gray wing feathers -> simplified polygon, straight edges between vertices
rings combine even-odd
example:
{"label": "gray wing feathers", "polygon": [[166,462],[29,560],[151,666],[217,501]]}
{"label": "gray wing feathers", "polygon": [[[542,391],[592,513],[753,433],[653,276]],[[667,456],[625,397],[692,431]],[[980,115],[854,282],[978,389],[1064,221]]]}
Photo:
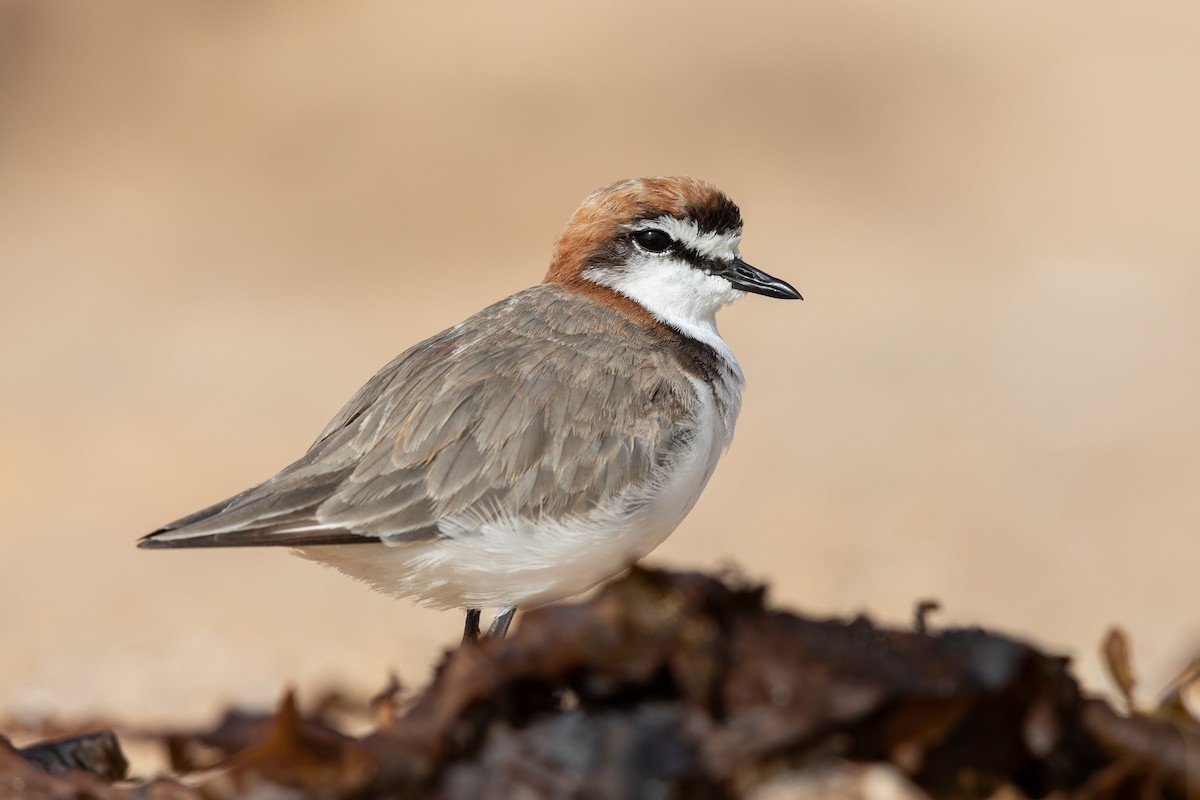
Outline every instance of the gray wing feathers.
{"label": "gray wing feathers", "polygon": [[[328,544],[350,541],[418,541],[439,536],[438,522],[458,515],[482,522],[501,514],[560,518],[594,509],[599,500],[649,479],[655,467],[668,462],[688,432],[696,400],[691,385],[679,370],[663,369],[669,356],[642,328],[599,307],[587,298],[543,285],[517,295],[424,342],[396,358],[367,383],[334,418],[304,457],[254,489],[175,522],[142,541],[149,546]],[[551,308],[558,322],[549,326]]]}

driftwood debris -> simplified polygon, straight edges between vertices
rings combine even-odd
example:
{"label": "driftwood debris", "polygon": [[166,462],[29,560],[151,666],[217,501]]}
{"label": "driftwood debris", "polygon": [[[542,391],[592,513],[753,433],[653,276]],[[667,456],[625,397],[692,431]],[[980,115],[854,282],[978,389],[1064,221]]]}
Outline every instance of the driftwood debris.
{"label": "driftwood debris", "polygon": [[[175,776],[110,783],[121,775],[83,768],[52,777],[11,748],[0,747],[0,796],[59,797],[73,781],[83,796],[210,798],[260,796],[388,798],[758,798],[763,787],[789,786],[770,797],[834,796],[807,792],[804,775],[882,764],[917,797],[985,798],[1002,788],[1012,796],[1094,799],[1200,797],[1200,730],[1192,720],[1118,714],[1104,701],[1084,697],[1063,660],[1014,639],[977,629],[907,631],[879,628],[867,619],[813,620],[766,606],[762,589],[705,576],[635,569],[587,602],[529,611],[509,639],[466,644],[448,653],[429,685],[398,707],[396,685],[374,700],[378,728],[364,738],[347,737],[323,718],[302,716],[289,695],[274,716],[231,714],[214,730],[165,736]],[[20,777],[21,793],[5,788],[8,775]]]}

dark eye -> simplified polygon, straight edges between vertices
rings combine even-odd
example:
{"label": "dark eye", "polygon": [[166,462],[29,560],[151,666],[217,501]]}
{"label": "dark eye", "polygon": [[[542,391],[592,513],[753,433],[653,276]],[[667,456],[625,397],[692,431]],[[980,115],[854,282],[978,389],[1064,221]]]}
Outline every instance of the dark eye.
{"label": "dark eye", "polygon": [[651,228],[633,233],[632,237],[639,247],[651,252],[661,253],[670,249],[675,245],[675,241],[668,234],[661,230]]}

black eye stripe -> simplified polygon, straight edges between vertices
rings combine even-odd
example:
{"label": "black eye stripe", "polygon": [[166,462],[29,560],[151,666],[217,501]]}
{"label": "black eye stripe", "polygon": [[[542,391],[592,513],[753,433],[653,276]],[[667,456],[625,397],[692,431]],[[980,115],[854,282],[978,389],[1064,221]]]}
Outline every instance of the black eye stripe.
{"label": "black eye stripe", "polygon": [[708,271],[711,260],[702,256],[692,248],[683,247],[679,249],[678,255],[695,267]]}
{"label": "black eye stripe", "polygon": [[[701,254],[695,249],[671,238],[671,245],[661,250],[655,250],[638,241],[639,246],[650,252],[659,253],[664,253],[668,252],[673,256],[680,258],[692,266],[703,271],[711,273],[723,270],[727,265],[727,261],[719,258],[707,257]],[[637,242],[637,235],[647,231],[638,231],[633,234],[632,238]]]}
{"label": "black eye stripe", "polygon": [[689,263],[692,266],[707,272],[713,272],[718,271],[723,268],[725,262],[720,259],[704,256],[694,249],[684,245],[680,245],[672,254],[677,256]]}

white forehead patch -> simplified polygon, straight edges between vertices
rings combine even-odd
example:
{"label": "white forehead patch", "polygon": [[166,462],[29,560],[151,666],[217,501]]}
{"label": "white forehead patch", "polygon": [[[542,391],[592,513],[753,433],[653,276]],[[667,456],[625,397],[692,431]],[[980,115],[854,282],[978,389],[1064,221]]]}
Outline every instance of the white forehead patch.
{"label": "white forehead patch", "polygon": [[628,227],[633,231],[656,229],[662,230],[684,246],[705,258],[712,258],[727,260],[740,257],[739,250],[741,231],[725,232],[701,232],[695,221],[666,215],[657,218],[639,221]]}

